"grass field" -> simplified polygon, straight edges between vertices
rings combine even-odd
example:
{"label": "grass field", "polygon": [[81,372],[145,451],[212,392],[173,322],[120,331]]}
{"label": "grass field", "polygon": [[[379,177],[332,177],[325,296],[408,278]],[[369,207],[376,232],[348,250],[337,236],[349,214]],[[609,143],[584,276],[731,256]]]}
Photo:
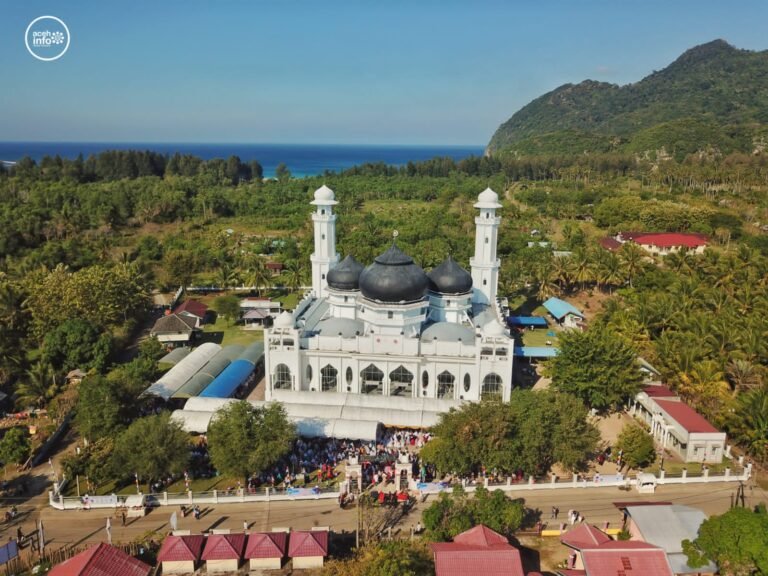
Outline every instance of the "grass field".
{"label": "grass field", "polygon": [[[557,336],[557,332],[549,328],[545,329],[525,330],[522,336],[523,344],[525,346],[545,347],[548,346],[547,342],[550,342],[549,346],[557,347],[558,341]],[[548,335],[549,331],[555,334],[554,336]]]}
{"label": "grass field", "polygon": [[200,342],[213,342],[225,346],[234,344],[238,344],[246,346],[254,342],[263,340],[263,330],[244,330],[242,326],[231,324],[225,319],[217,317],[214,324],[204,324]]}

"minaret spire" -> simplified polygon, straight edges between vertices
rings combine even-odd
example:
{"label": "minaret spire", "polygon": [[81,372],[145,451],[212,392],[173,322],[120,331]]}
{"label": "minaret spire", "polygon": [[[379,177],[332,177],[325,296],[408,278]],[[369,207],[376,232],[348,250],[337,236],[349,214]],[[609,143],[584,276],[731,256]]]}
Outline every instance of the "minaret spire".
{"label": "minaret spire", "polygon": [[312,266],[312,292],[315,297],[325,297],[327,293],[327,272],[339,262],[339,255],[336,251],[336,243],[335,226],[336,216],[333,212],[333,207],[338,203],[335,199],[334,192],[324,184],[314,192],[314,199],[311,203],[316,208],[312,215],[312,220],[314,224],[314,252],[310,258]]}
{"label": "minaret spire", "polygon": [[496,210],[502,207],[498,200],[498,196],[491,188],[486,188],[478,197],[474,207],[480,210],[480,214],[475,218],[476,228],[475,256],[470,259],[471,271],[474,289],[473,294],[473,303],[491,305],[496,301],[500,261],[497,257],[498,230],[501,220],[496,214]]}

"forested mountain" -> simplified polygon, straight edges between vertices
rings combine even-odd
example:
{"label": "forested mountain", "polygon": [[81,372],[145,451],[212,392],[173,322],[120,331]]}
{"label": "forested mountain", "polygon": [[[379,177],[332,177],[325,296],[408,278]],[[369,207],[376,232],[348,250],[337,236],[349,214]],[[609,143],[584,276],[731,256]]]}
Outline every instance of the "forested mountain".
{"label": "forested mountain", "polygon": [[508,151],[519,154],[580,154],[584,152],[655,152],[662,149],[681,160],[686,154],[714,147],[723,153],[737,151],[750,153],[763,147],[768,131],[768,51],[739,50],[720,39],[687,50],[664,70],[654,72],[639,82],[622,86],[589,80],[576,85],[566,84],[530,102],[499,127],[488,145],[489,153]]}

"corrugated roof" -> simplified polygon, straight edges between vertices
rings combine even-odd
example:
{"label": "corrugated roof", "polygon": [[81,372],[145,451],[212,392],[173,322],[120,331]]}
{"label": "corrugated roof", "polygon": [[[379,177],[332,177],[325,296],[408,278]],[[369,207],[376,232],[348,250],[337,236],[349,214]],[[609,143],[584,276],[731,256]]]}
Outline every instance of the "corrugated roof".
{"label": "corrugated roof", "polygon": [[197,325],[197,319],[187,316],[176,314],[171,314],[159,318],[154,324],[151,330],[151,334],[182,333],[191,333]]}
{"label": "corrugated roof", "polygon": [[679,505],[670,505],[666,506],[627,506],[626,511],[631,517],[641,534],[644,541],[662,548],[669,553],[682,553],[682,540],[695,540],[700,526],[708,518],[704,512],[695,508]]}
{"label": "corrugated roof", "polygon": [[644,233],[622,233],[622,238],[630,239],[636,243],[642,245],[664,248],[676,247],[680,246],[690,248],[695,248],[701,246],[706,246],[708,242],[708,237],[702,234],[690,233]]}
{"label": "corrugated roof", "polygon": [[173,349],[173,350],[161,358],[158,362],[160,364],[168,364],[175,365],[184,358],[191,352],[191,348],[187,347],[179,347]]}
{"label": "corrugated roof", "polygon": [[483,546],[487,547],[498,544],[509,544],[508,539],[502,535],[496,532],[484,525],[480,524],[466,531],[461,533],[454,537],[453,542],[473,546]]}
{"label": "corrugated roof", "polygon": [[454,541],[450,543],[439,543],[431,544],[435,559],[436,576],[463,576],[476,574],[486,576],[524,576],[523,568],[519,551],[510,545],[506,537],[481,524],[454,537]]}
{"label": "corrugated roof", "polygon": [[662,398],[666,397],[668,398],[675,397],[678,395],[667,387],[662,385],[650,385],[643,388],[642,391],[648,396],[654,398]]}
{"label": "corrugated roof", "polygon": [[206,387],[199,395],[201,397],[228,398],[232,396],[239,386],[246,382],[255,370],[254,364],[244,359],[238,359],[233,362]]}
{"label": "corrugated roof", "polygon": [[199,560],[201,555],[205,540],[205,537],[201,535],[187,535],[181,536],[169,535],[163,542],[157,558],[159,562],[191,561],[195,562]]}
{"label": "corrugated roof", "polygon": [[249,361],[255,365],[264,354],[264,341],[259,341],[251,344],[246,348],[242,352],[237,358]]}
{"label": "corrugated roof", "polygon": [[573,314],[582,318],[584,317],[581,311],[574,306],[567,302],[558,298],[551,297],[542,304],[552,316],[559,320],[569,314]]}
{"label": "corrugated roof", "polygon": [[225,560],[238,559],[242,558],[246,538],[245,534],[239,533],[233,534],[212,534],[208,536],[202,556],[202,560]]}
{"label": "corrugated roof", "polygon": [[217,344],[208,342],[201,345],[166,373],[146,390],[143,394],[154,395],[167,400],[180,388],[197,373],[199,369],[207,363],[222,347]]}
{"label": "corrugated roof", "polygon": [[690,433],[715,433],[719,432],[716,428],[703,417],[685,403],[677,401],[666,400],[655,398],[654,400],[657,405],[681,426]]}
{"label": "corrugated roof", "polygon": [[130,556],[121,550],[105,543],[100,543],[76,555],[51,569],[48,576],[148,576],[151,570],[150,566]]}
{"label": "corrugated roof", "polygon": [[271,532],[267,533],[250,533],[245,551],[244,558],[248,559],[255,558],[281,558],[285,555],[287,547],[288,535],[286,532]]}
{"label": "corrugated roof", "polygon": [[588,524],[581,524],[567,531],[560,539],[563,544],[572,548],[579,550],[598,547],[612,540],[609,536],[600,530],[593,526]]}
{"label": "corrugated roof", "polygon": [[514,355],[518,357],[545,358],[554,357],[559,353],[559,349],[554,347],[514,346]]}
{"label": "corrugated roof", "polygon": [[599,240],[599,244],[604,248],[610,251],[614,251],[620,249],[622,245],[622,243],[612,237],[604,237]]}
{"label": "corrugated roof", "polygon": [[327,556],[328,552],[328,531],[296,531],[290,533],[288,555],[293,558],[296,557],[310,557]]}
{"label": "corrugated roof", "polygon": [[589,576],[674,576],[665,552],[661,549],[641,542],[623,541],[608,543],[598,548],[583,550],[581,554],[586,572]]}
{"label": "corrugated roof", "polygon": [[187,300],[178,306],[174,309],[174,313],[178,314],[184,312],[195,315],[201,319],[205,317],[208,309],[208,306],[196,300]]}

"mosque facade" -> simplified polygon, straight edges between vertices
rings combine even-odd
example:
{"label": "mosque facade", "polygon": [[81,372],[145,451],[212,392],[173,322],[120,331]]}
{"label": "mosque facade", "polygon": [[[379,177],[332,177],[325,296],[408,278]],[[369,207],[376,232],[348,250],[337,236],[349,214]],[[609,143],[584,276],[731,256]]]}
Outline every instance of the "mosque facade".
{"label": "mosque facade", "polygon": [[510,399],[514,344],[505,327],[497,298],[500,262],[496,255],[501,206],[497,194],[488,188],[478,196],[474,255],[468,272],[450,256],[427,273],[394,243],[366,267],[349,255],[341,261],[336,251],[335,214],[336,199],[332,190],[324,185],[315,192],[313,202],[314,252],[311,256],[312,288],[293,312],[283,312],[265,332],[266,399],[290,397],[290,391],[315,394],[342,393],[365,396],[476,401],[485,398]]}

